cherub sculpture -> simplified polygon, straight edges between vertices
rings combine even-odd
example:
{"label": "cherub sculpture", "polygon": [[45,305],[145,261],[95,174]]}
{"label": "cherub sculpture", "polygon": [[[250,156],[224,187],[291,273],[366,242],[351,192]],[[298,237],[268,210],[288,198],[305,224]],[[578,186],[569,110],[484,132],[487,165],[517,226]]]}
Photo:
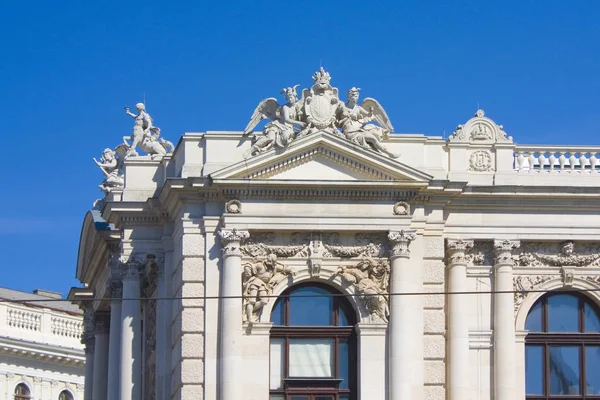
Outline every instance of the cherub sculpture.
{"label": "cherub sculpture", "polygon": [[274,286],[287,276],[296,274],[291,269],[278,262],[276,254],[267,254],[267,258],[263,261],[245,264],[243,268],[243,293],[245,298],[244,315],[244,319],[249,323],[258,321],[263,307],[268,303],[268,297],[272,292]]}
{"label": "cherub sculpture", "polygon": [[114,151],[107,147],[103,152],[100,161],[93,159],[96,164],[100,167],[105,176],[104,181],[99,186],[103,192],[108,193],[116,188],[122,188],[124,185],[124,179],[123,162],[127,149],[127,147],[123,145],[119,145]]}
{"label": "cherub sculpture", "polygon": [[[400,155],[391,152],[382,144],[382,140],[393,130],[390,120],[386,113],[379,103],[375,99],[369,98],[365,98],[359,106],[358,102],[360,88],[353,87],[348,92],[348,101],[340,105],[337,111],[338,125],[347,139],[359,145],[387,155],[395,159]],[[375,121],[378,125],[369,122]]]}
{"label": "cherub sculpture", "polygon": [[370,256],[365,254],[360,262],[355,266],[343,266],[339,268],[336,274],[340,275],[344,281],[355,286],[365,303],[367,309],[371,315],[372,320],[376,322],[388,322],[389,312],[388,298],[389,286],[390,268],[389,261],[385,260],[377,261]]}
{"label": "cherub sculpture", "polygon": [[246,157],[252,155],[265,152],[274,147],[285,148],[294,138],[295,132],[307,125],[301,121],[303,112],[302,107],[303,102],[298,102],[296,90],[299,85],[293,87],[289,87],[282,89],[281,93],[285,95],[287,103],[280,106],[275,98],[268,98],[261,101],[253,113],[251,118],[244,131],[244,135],[249,134],[258,124],[263,119],[268,119],[272,121],[267,123],[263,130],[263,136],[256,139],[251,148],[245,153]]}
{"label": "cherub sculpture", "polygon": [[[126,157],[139,155],[136,150],[138,146],[145,152],[150,155],[165,155],[173,151],[174,147],[172,143],[160,137],[160,128],[153,125],[152,117],[146,112],[144,103],[136,103],[137,114],[132,113],[129,107],[125,107],[125,113],[135,119],[134,126],[131,137],[123,137],[124,144],[129,147]],[[131,144],[127,142],[130,140]]]}

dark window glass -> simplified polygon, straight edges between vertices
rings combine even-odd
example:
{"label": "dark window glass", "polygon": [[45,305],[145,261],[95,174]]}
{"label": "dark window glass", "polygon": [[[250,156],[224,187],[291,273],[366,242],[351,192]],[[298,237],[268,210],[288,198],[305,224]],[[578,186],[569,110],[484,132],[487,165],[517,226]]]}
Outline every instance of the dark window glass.
{"label": "dark window glass", "polygon": [[339,308],[338,319],[338,326],[351,326],[350,320],[343,307],[341,307]]}
{"label": "dark window glass", "polygon": [[531,310],[528,315],[525,327],[525,329],[531,332],[540,332],[543,330],[542,323],[542,303],[537,303]]}
{"label": "dark window glass", "polygon": [[18,400],[22,400],[31,399],[30,392],[30,391],[27,385],[23,383],[22,383],[18,385],[17,385],[14,392],[14,399]]}
{"label": "dark window glass", "polygon": [[284,311],[283,306],[284,302],[279,300],[278,300],[273,309],[271,316],[271,322],[275,325],[284,325],[283,314]]}
{"label": "dark window glass", "polygon": [[327,326],[333,324],[332,317],[333,303],[333,299],[328,291],[319,287],[308,286],[297,289],[291,293],[289,302],[290,308],[289,325],[304,326]]}
{"label": "dark window glass", "polygon": [[586,346],[586,369],[587,373],[586,382],[587,394],[600,395],[600,345],[598,346]]}
{"label": "dark window glass", "polygon": [[548,332],[579,332],[579,314],[578,312],[579,298],[573,295],[554,295],[548,297],[547,303],[548,305]]}
{"label": "dark window glass", "polygon": [[543,394],[543,346],[526,346],[526,394]]}
{"label": "dark window glass", "polygon": [[343,380],[340,383],[340,388],[347,389],[349,388],[349,344],[347,340],[342,340],[344,341],[340,341],[338,349],[338,360],[339,370],[338,377]]}
{"label": "dark window glass", "polygon": [[550,380],[550,394],[562,395],[569,394],[580,394],[580,386],[579,382],[580,378],[580,348],[573,346],[568,347],[564,346],[556,347],[550,347],[549,358]]}
{"label": "dark window glass", "polygon": [[[584,307],[585,321],[585,332],[600,332],[600,317],[593,308],[590,304],[586,303]],[[600,370],[599,373],[600,375]]]}

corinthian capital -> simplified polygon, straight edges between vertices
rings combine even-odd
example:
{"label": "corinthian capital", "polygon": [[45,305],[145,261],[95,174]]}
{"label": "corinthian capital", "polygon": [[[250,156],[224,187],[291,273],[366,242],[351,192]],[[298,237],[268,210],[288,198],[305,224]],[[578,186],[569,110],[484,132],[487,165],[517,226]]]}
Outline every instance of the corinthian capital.
{"label": "corinthian capital", "polygon": [[458,240],[448,239],[446,247],[449,255],[448,260],[448,265],[459,264],[466,264],[467,262],[466,254],[473,248],[474,244],[474,240],[468,240],[456,239]]}
{"label": "corinthian capital", "polygon": [[514,261],[512,257],[513,250],[519,249],[520,245],[520,241],[506,240],[495,240],[494,242],[495,266],[504,265],[514,265]]}
{"label": "corinthian capital", "polygon": [[239,230],[235,229],[221,229],[218,233],[223,247],[222,251],[224,257],[235,256],[241,257],[242,254],[240,249],[241,243],[248,239],[250,235],[248,231]]}
{"label": "corinthian capital", "polygon": [[391,245],[390,254],[390,258],[396,258],[400,257],[407,258],[410,256],[409,246],[412,241],[416,239],[416,234],[412,231],[390,231],[388,234],[388,239]]}

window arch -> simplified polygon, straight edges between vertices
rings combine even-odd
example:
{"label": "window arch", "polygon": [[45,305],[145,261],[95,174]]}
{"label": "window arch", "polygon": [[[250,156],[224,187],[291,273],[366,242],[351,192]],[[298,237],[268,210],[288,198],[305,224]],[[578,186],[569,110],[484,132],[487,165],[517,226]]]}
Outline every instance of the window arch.
{"label": "window arch", "polygon": [[270,400],[356,400],[357,363],[356,358],[356,338],[354,326],[357,322],[356,313],[346,298],[329,286],[318,284],[312,282],[295,286],[285,291],[277,301],[271,313],[271,321],[274,325],[271,329],[270,362]]}
{"label": "window arch", "polygon": [[571,292],[552,292],[541,297],[529,311],[525,327],[529,332],[525,338],[526,346],[526,387],[527,399],[551,399],[555,396],[566,396],[570,399],[600,399],[600,337],[600,309],[587,297],[579,293]]}
{"label": "window arch", "polygon": [[63,390],[59,395],[58,400],[74,400],[73,395],[67,390]]}
{"label": "window arch", "polygon": [[24,383],[19,383],[15,388],[14,395],[14,399],[16,400],[20,400],[31,399],[31,393],[29,387]]}

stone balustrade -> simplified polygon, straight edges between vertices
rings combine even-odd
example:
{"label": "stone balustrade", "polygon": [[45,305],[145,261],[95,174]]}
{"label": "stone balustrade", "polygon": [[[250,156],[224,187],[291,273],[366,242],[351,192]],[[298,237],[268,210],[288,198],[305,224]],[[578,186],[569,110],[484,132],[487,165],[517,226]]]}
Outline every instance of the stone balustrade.
{"label": "stone balustrade", "polygon": [[83,319],[81,316],[71,315],[53,310],[49,309],[41,308],[37,311],[27,307],[23,307],[17,304],[6,303],[0,305],[0,335],[7,337],[11,337],[31,341],[78,348],[82,346],[80,342],[83,332]]}
{"label": "stone balustrade", "polygon": [[533,173],[597,173],[600,169],[600,147],[595,147],[574,146],[566,148],[559,146],[516,146],[514,154],[514,168],[516,172]]}

